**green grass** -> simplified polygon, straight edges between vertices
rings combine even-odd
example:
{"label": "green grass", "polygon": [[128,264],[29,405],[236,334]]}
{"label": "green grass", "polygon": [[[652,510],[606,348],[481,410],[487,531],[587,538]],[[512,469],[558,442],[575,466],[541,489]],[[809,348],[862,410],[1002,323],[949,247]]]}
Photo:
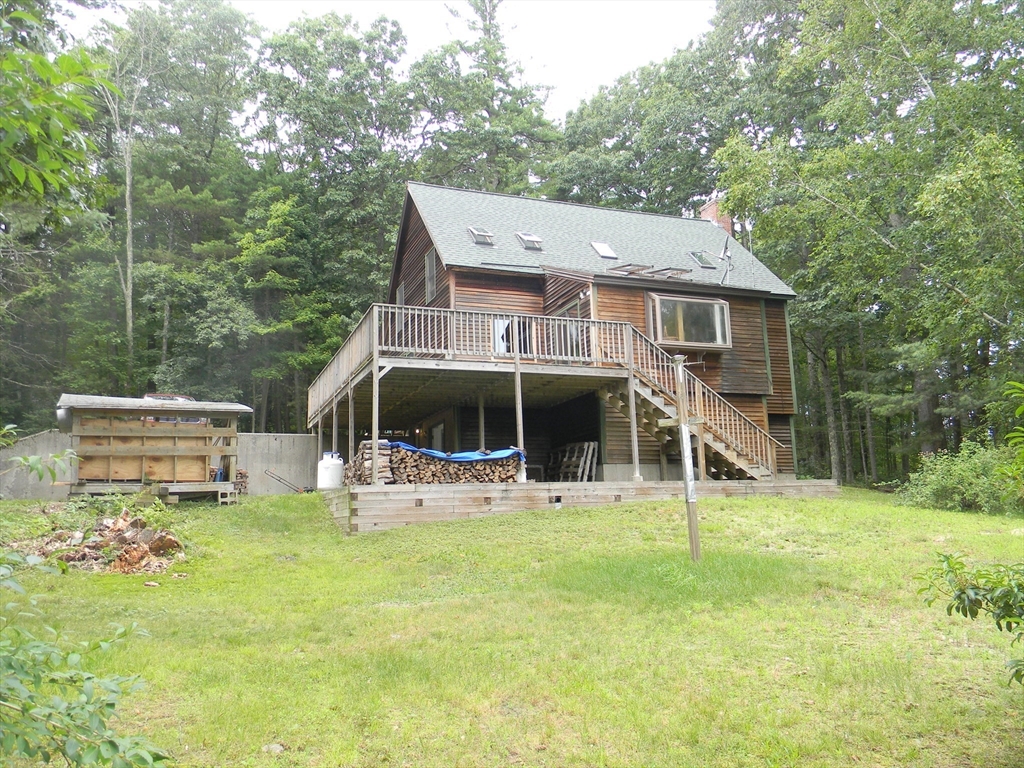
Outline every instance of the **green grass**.
{"label": "green grass", "polygon": [[[1009,637],[986,622],[965,622],[922,604],[914,576],[932,564],[935,551],[962,551],[975,563],[1024,559],[1024,519],[898,508],[881,494],[846,492],[841,500],[717,499],[700,502],[703,562],[689,562],[685,516],[679,502],[525,513],[343,537],[315,496],[252,498],[235,507],[180,505],[161,514],[186,542],[190,559],[174,567],[189,578],[158,577],[160,589],[142,586],[151,576],[33,574],[26,577],[49,621],[72,639],[101,636],[109,622],[137,622],[150,632],[95,660],[97,672],[141,672],[149,686],[123,702],[123,728],[144,732],[186,766],[850,766],[1020,766],[1024,692],[1006,684]],[[0,506],[3,537],[46,527],[32,507]],[[287,746],[278,757],[261,751],[269,742]]]}

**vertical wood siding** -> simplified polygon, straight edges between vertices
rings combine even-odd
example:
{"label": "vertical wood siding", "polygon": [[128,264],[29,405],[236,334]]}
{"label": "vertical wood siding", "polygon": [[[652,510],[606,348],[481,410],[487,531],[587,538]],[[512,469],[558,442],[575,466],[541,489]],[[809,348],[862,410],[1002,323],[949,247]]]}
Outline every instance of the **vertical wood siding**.
{"label": "vertical wood siding", "polygon": [[[405,283],[405,304],[411,306],[428,306],[442,308],[450,308],[449,287],[450,274],[436,254],[436,294],[430,302],[426,303],[425,264],[424,256],[433,246],[424,224],[414,205],[410,210],[408,224],[403,233],[398,253],[400,268],[398,279],[394,287],[396,291],[399,284]],[[395,295],[390,295],[389,302],[394,303],[396,299]]]}
{"label": "vertical wood siding", "polygon": [[454,274],[455,290],[455,308],[490,311],[511,312],[522,314],[544,314],[543,280],[540,278],[458,271]]}
{"label": "vertical wood siding", "polygon": [[596,288],[597,306],[596,319],[629,322],[642,333],[648,334],[645,305],[645,292],[641,289],[626,288],[602,285]]}
{"label": "vertical wood siding", "polygon": [[722,394],[724,398],[758,426],[767,431],[768,429],[768,416],[763,396],[759,395],[728,393],[730,394]]}
{"label": "vertical wood siding", "polygon": [[743,297],[728,297],[729,306],[732,347],[721,354],[721,370],[720,393],[748,393],[767,394],[769,390],[760,300]]}
{"label": "vertical wood siding", "polygon": [[582,281],[556,276],[548,276],[545,281],[544,288],[544,315],[556,315],[570,305],[579,304],[579,318],[589,318],[590,312],[590,305],[589,296],[580,300],[580,294],[588,291],[590,284]]}
{"label": "vertical wood siding", "polygon": [[776,449],[776,457],[778,465],[778,471],[782,473],[794,473],[795,469],[790,422],[791,417],[787,415],[769,415],[769,431],[770,435],[784,445]]}
{"label": "vertical wood siding", "polygon": [[[605,444],[601,463],[610,464],[632,464],[632,452],[628,417],[605,403]],[[638,440],[640,463],[645,464],[657,464],[660,460],[660,444],[651,436],[638,428]]]}
{"label": "vertical wood siding", "polygon": [[[777,300],[765,300],[765,314],[767,327],[773,391],[768,397],[768,410],[770,414],[795,414],[790,352],[787,335],[785,302]],[[789,440],[787,434],[787,445]]]}

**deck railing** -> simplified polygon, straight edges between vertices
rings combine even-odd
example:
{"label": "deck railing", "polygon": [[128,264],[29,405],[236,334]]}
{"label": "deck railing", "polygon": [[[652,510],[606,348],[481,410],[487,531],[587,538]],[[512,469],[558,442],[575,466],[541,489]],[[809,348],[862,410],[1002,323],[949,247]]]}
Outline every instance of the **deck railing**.
{"label": "deck railing", "polygon": [[[684,369],[683,373],[687,391],[687,402],[691,415],[703,419],[704,427],[738,453],[753,459],[772,474],[776,472],[775,448],[782,445],[725,399],[688,370]],[[637,374],[649,384],[661,390],[660,394],[678,400],[674,359],[652,341],[634,328],[633,333],[634,356]]]}
{"label": "deck railing", "polygon": [[[678,397],[674,359],[627,322],[376,304],[369,309],[346,342],[309,387],[307,412],[312,418],[323,412],[334,399],[339,397],[374,355],[374,344],[380,357],[403,357],[456,360],[519,360],[524,364],[628,368],[632,356],[635,374],[674,401]],[[774,473],[774,447],[780,444],[689,371],[684,372],[691,415],[703,418],[706,428],[737,451],[752,458]]]}

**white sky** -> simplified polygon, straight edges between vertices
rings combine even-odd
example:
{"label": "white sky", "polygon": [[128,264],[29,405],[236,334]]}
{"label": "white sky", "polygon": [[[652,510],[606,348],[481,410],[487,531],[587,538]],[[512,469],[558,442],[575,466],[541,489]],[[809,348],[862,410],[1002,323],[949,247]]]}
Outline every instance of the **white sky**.
{"label": "white sky", "polygon": [[[526,83],[551,87],[545,110],[547,117],[563,122],[564,114],[595,94],[600,86],[613,84],[618,77],[652,61],[661,61],[710,29],[709,22],[714,12],[714,0],[504,0],[497,13],[511,60],[520,62]],[[463,22],[447,12],[446,3],[465,15],[471,12],[460,0],[327,0],[229,0],[267,29],[277,32],[302,15],[317,16],[333,11],[341,15],[351,15],[363,28],[380,15],[399,21],[407,40],[407,63],[451,40],[470,36]],[[72,26],[76,35],[83,33],[87,14],[79,10],[80,20]]]}

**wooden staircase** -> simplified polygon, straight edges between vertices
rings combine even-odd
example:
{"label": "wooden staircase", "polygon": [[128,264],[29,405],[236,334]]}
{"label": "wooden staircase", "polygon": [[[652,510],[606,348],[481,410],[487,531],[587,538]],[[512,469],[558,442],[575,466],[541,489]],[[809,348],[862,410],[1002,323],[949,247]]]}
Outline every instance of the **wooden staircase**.
{"label": "wooden staircase", "polygon": [[[773,480],[777,474],[775,452],[780,443],[685,368],[683,374],[695,469],[699,479],[732,480]],[[679,397],[674,360],[649,339],[635,330],[632,341],[634,378],[632,389],[637,426],[660,443],[664,453],[681,456],[679,409]],[[630,410],[630,385],[601,389],[599,394],[608,404],[628,417]],[[702,478],[699,473],[702,463],[707,477]]]}

